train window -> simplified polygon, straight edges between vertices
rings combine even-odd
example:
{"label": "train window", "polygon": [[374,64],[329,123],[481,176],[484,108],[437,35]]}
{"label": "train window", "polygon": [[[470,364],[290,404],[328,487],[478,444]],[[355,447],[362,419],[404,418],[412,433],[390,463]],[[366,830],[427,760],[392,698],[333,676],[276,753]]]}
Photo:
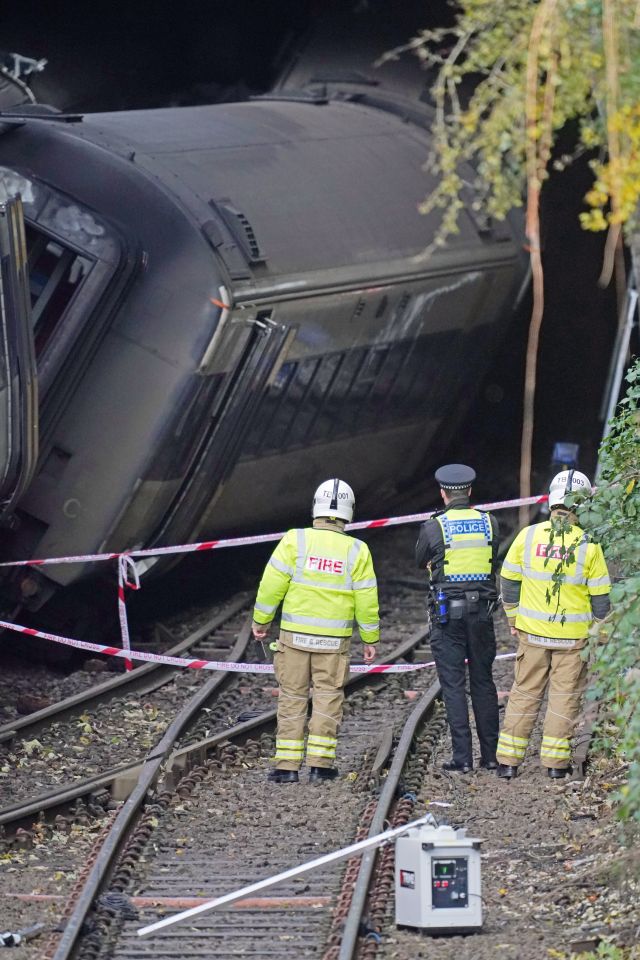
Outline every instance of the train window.
{"label": "train window", "polygon": [[315,374],[309,384],[305,398],[305,402],[299,407],[298,412],[292,426],[288,440],[288,445],[294,446],[306,442],[312,434],[314,425],[322,410],[324,402],[337,373],[341,357],[340,353],[323,357],[317,363]]}
{"label": "train window", "polygon": [[268,430],[263,446],[263,451],[276,451],[288,448],[292,444],[291,435],[294,420],[300,409],[304,407],[312,383],[320,362],[320,358],[309,358],[298,362],[280,401],[276,414]]}
{"label": "train window", "polygon": [[368,400],[372,390],[382,368],[389,349],[388,345],[371,347],[364,358],[357,376],[352,385],[347,402],[347,408],[348,426],[351,432],[359,432],[365,425],[365,419],[371,419],[366,415],[371,413]]}
{"label": "train window", "polygon": [[57,327],[59,322],[77,290],[87,275],[92,264],[91,260],[81,256],[71,249],[53,240],[31,226],[26,224],[26,236],[29,255],[30,289],[36,356],[41,356]]}
{"label": "train window", "polygon": [[357,348],[338,356],[339,361],[327,394],[315,422],[311,436],[312,441],[317,442],[330,439],[350,432],[351,426],[348,414],[349,406],[349,396],[354,384],[357,380],[361,368],[368,352],[362,348]]}
{"label": "train window", "polygon": [[370,418],[375,419],[379,418],[388,419],[390,408],[387,401],[399,380],[404,362],[407,356],[407,344],[400,342],[389,346],[380,370],[373,386],[369,397],[368,410]]}
{"label": "train window", "polygon": [[289,361],[282,364],[274,380],[268,389],[260,406],[258,415],[246,441],[243,456],[248,457],[258,455],[263,448],[269,446],[266,442],[269,428],[279,422],[279,411],[284,402],[289,386],[296,372],[298,363]]}
{"label": "train window", "polygon": [[438,402],[445,372],[440,361],[447,334],[434,334],[414,339],[376,345],[283,364],[276,379],[267,392],[243,452],[243,458],[250,458],[375,430],[380,425],[419,416],[425,404]]}

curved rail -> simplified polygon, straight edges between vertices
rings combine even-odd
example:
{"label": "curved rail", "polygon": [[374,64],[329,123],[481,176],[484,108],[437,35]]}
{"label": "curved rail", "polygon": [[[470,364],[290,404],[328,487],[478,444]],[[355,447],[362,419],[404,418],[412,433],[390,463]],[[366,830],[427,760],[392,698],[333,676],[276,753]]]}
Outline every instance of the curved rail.
{"label": "curved rail", "polygon": [[[171,680],[175,675],[175,668],[153,663],[148,663],[137,667],[128,673],[120,674],[23,718],[0,725],[0,742],[12,739],[19,734],[33,736],[41,729],[53,721],[59,721],[81,710],[85,710],[120,693],[148,693],[157,689]],[[243,609],[249,603],[249,594],[243,594],[231,601],[229,606],[188,637],[164,651],[171,656],[179,656]],[[158,631],[164,633],[166,638],[173,640],[168,630],[159,624]]]}
{"label": "curved rail", "polygon": [[[441,692],[440,684],[436,681],[423,696],[407,720],[395,751],[393,759],[371,823],[368,836],[373,837],[383,832],[388,815],[395,798],[404,767],[415,738],[422,726],[430,717]],[[354,888],[350,908],[344,926],[338,960],[351,960],[355,957],[367,899],[377,853],[377,850],[368,850],[363,854],[357,880]]]}
{"label": "curved rail", "polygon": [[[147,762],[155,758],[161,747],[160,743],[143,759],[117,766],[97,775],[35,797],[26,802],[22,801],[0,810],[0,826],[8,827],[19,825],[45,811],[50,811],[83,797],[110,790],[117,799],[124,800],[133,789]],[[243,738],[249,733],[270,727],[275,722],[277,710],[273,709],[188,746],[177,749],[168,757],[165,770],[180,770],[192,762],[200,762],[223,742]],[[410,657],[412,652],[428,635],[428,629],[424,628],[414,633],[390,652],[385,659],[392,661]],[[368,682],[381,682],[386,675],[353,674],[346,685],[348,689],[354,689]],[[246,643],[240,648],[238,643],[230,652],[230,659],[240,659],[246,649]],[[229,678],[228,674],[215,675],[220,684]],[[207,632],[204,627],[198,633]]]}
{"label": "curved rail", "polygon": [[[103,846],[89,874],[73,911],[66,924],[55,954],[56,960],[70,955],[93,901],[110,867],[126,839],[127,831],[136,818],[149,790],[159,777],[163,763],[171,751],[176,740],[218,687],[228,679],[228,674],[217,674],[209,679],[197,692],[179,713],[155,748],[152,756],[145,761],[140,772],[136,785],[116,817]],[[242,654],[251,636],[251,617],[239,633],[233,652],[236,657]]]}
{"label": "curved rail", "polygon": [[[134,787],[147,763],[161,756],[163,760],[166,753],[163,748],[164,738],[140,760],[122,764],[96,775],[53,790],[25,801],[21,801],[0,810],[0,826],[16,825],[43,812],[63,806],[81,797],[112,789],[120,780],[120,786],[117,799],[124,800]],[[183,650],[189,648],[240,611],[247,600],[235,602],[224,614],[215,616],[174,648]],[[239,633],[235,644],[229,651],[230,661],[244,658],[251,636],[250,626],[245,625]],[[201,689],[207,691],[205,699],[224,683],[229,681],[229,674],[216,674]],[[154,678],[145,682],[154,682],[154,687],[167,683],[176,672],[174,667],[161,667],[160,675],[154,673]],[[183,709],[187,710],[200,691]],[[155,664],[150,667],[155,671]],[[110,687],[108,693],[114,688]]]}
{"label": "curved rail", "polygon": [[[275,724],[276,710],[271,710],[217,734],[172,752],[173,743],[215,688],[227,675],[218,675],[206,684],[181,712],[155,749],[152,756],[142,765],[137,783],[116,817],[105,842],[90,872],[56,949],[53,960],[67,960],[72,954],[87,915],[126,839],[127,833],[139,813],[150,788],[156,781],[162,769],[168,773],[175,765],[179,770],[191,762],[200,761],[222,743],[245,737],[247,733]],[[405,640],[386,656],[387,660],[398,659],[405,656],[426,638],[428,630],[424,627]],[[384,682],[385,674],[369,676],[358,674],[351,677],[346,686],[353,689],[368,681]],[[250,633],[250,621],[241,633]]]}

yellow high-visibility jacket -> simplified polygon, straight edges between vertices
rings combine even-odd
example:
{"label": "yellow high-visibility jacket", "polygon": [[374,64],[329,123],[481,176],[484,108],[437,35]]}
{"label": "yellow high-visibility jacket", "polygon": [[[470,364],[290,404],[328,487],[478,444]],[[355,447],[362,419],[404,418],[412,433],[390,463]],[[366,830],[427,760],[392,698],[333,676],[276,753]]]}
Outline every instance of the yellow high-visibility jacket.
{"label": "yellow high-visibility jacket", "polygon": [[488,515],[472,508],[447,511],[436,517],[442,531],[445,548],[444,563],[444,577],[447,582],[489,581],[492,577],[492,543],[493,533]]}
{"label": "yellow high-visibility jacket", "polygon": [[376,643],[379,639],[379,617],[377,583],[369,548],[365,543],[341,532],[319,528],[290,529],[279,543],[266,567],[259,587],[254,610],[254,621],[261,624],[271,623],[279,604],[283,601],[281,628],[290,632],[333,637],[349,637],[356,619],[363,643]]}
{"label": "yellow high-visibility jacket", "polygon": [[[586,638],[593,619],[591,598],[610,593],[610,579],[601,546],[589,541],[583,530],[577,525],[568,525],[563,533],[559,533],[556,527],[551,544],[552,519],[525,528],[519,533],[509,549],[501,571],[501,578],[506,581],[519,581],[521,585],[515,621],[516,628],[534,636],[575,640]],[[562,574],[559,596],[553,593],[554,578]],[[507,614],[511,617],[514,611],[507,608]]]}

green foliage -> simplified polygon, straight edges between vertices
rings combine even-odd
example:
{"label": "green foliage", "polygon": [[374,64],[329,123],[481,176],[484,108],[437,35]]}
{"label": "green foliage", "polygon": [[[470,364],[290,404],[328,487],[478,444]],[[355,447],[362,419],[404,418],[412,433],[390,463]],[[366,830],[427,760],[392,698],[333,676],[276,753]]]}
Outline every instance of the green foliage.
{"label": "green foliage", "polygon": [[632,960],[640,956],[635,947],[626,948],[617,946],[611,942],[603,941],[598,946],[597,951],[570,955],[575,960]]}
{"label": "green foliage", "polygon": [[[579,129],[577,152],[597,153],[593,165],[596,182],[585,199],[591,209],[580,216],[585,229],[600,230],[611,224],[631,223],[640,197],[640,19],[637,0],[554,0],[536,48],[538,63],[535,102],[527,101],[527,69],[534,18],[541,5],[527,0],[460,0],[455,26],[424,31],[406,47],[439,73],[433,91],[436,102],[433,151],[427,163],[439,183],[420,207],[424,213],[438,208],[442,213],[441,229],[434,244],[442,246],[448,233],[456,232],[458,215],[468,202],[469,184],[474,194],[473,207],[501,220],[514,207],[522,205],[527,183],[527,149],[534,141],[539,159],[537,178],[538,184],[548,176],[548,157],[557,133],[573,120]],[[556,167],[563,168],[572,160],[571,155],[556,160]],[[526,122],[527,103],[530,109],[531,122]],[[460,92],[472,88],[471,97]]]}
{"label": "green foliage", "polygon": [[577,509],[580,524],[603,546],[610,570],[615,580],[611,592],[612,610],[607,619],[594,630],[589,647],[593,670],[593,696],[607,706],[599,729],[600,743],[605,749],[617,752],[629,765],[629,780],[620,799],[621,815],[640,821],[640,461],[640,361],[636,361],[627,375],[629,387],[612,424],[612,429],[601,448],[601,472],[596,493],[590,501]]}

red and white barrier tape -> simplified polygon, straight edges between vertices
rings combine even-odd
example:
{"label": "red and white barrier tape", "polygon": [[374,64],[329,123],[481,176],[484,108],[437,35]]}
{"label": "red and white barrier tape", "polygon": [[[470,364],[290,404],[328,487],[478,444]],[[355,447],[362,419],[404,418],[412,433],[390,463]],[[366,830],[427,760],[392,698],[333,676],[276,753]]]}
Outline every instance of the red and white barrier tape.
{"label": "red and white barrier tape", "polygon": [[[251,674],[274,674],[273,663],[241,663],[225,661],[214,661],[184,658],[120,648],[73,639],[6,622],[0,620],[0,629],[8,629],[26,635],[52,641],[92,653],[132,660],[138,660],[195,670],[211,670],[227,672]],[[435,667],[435,661],[416,664],[355,664],[350,666],[350,672],[360,674],[405,673]],[[495,659],[509,659],[515,657],[515,653],[499,654]]]}
{"label": "red and white barrier tape", "polygon": [[[132,658],[188,667],[192,669],[234,670],[242,672],[271,673],[270,665],[227,664],[223,662],[187,660],[131,651],[125,599],[125,586],[135,590],[140,589],[139,573],[134,562],[136,558],[173,554],[179,554],[255,544],[280,540],[284,533],[275,533],[207,541],[197,543],[110,553],[17,561],[0,563],[0,567],[40,566],[61,563],[81,563],[111,560],[118,560],[118,611],[122,642],[122,649],[98,645],[63,637],[0,621],[0,629],[8,629],[93,652],[124,657],[126,670],[132,669]],[[433,516],[436,511],[352,523],[345,526],[347,531],[380,528],[421,522]],[[496,510],[543,503],[549,498],[545,495],[500,501],[478,505],[475,509]],[[427,666],[400,665],[372,667],[362,665],[351,668],[353,672],[370,673],[389,672],[402,672]]]}
{"label": "red and white barrier tape", "polygon": [[[0,567],[37,566],[62,563],[84,563],[118,559],[122,557],[138,558],[173,554],[177,554],[251,545],[279,540],[284,536],[284,532],[273,533],[200,542],[196,543],[118,552],[5,562],[0,563]],[[351,523],[345,526],[346,531],[380,528],[421,522],[432,517],[436,511]],[[540,504],[547,501],[548,496],[539,496],[500,501],[477,505],[474,509],[489,510],[497,510],[515,507]]]}

